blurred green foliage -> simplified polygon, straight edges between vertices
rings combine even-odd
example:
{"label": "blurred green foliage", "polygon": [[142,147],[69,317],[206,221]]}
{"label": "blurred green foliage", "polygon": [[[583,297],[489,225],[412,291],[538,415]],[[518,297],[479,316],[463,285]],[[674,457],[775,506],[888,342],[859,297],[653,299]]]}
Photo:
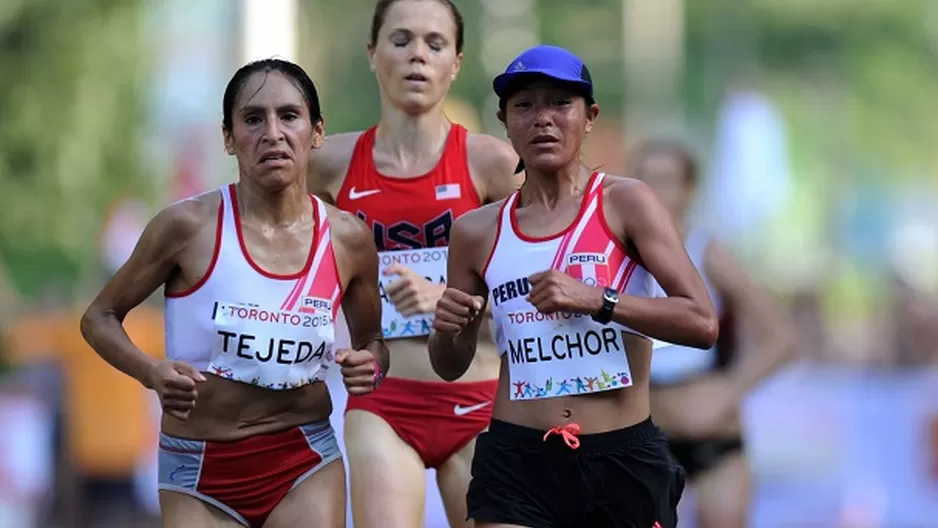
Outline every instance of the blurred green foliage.
{"label": "blurred green foliage", "polygon": [[[919,177],[937,167],[931,146],[938,141],[938,127],[930,117],[938,108],[938,60],[938,4],[924,0],[685,0],[685,69],[681,100],[672,103],[683,110],[687,126],[706,143],[717,109],[730,83],[745,77],[776,98],[788,117],[794,152],[812,164],[836,164],[848,180]],[[368,127],[379,117],[379,104],[374,77],[367,64],[364,45],[368,36],[371,2],[354,9],[341,0],[306,0],[307,13],[329,23],[318,23],[316,34],[308,36],[310,47],[328,44],[325,70],[318,79],[325,87],[325,107],[330,116],[329,129],[334,132]],[[590,65],[605,118],[617,119],[626,104],[642,105],[642,101],[626,101],[623,86],[621,0],[592,0],[577,2],[542,0],[535,3],[538,28],[543,41],[571,47]],[[482,113],[494,111],[483,107],[490,91],[490,80],[482,70],[479,19],[482,8],[480,1],[459,2],[466,24],[466,58],[452,94],[477,106]],[[875,170],[859,170],[859,166],[873,166]],[[886,175],[878,167],[890,167]]]}
{"label": "blurred green foliage", "polygon": [[[685,68],[680,100],[673,102],[694,134],[706,145],[715,113],[730,81],[747,75],[775,98],[787,116],[796,178],[822,179],[829,193],[837,193],[838,186],[929,177],[938,164],[931,147],[938,142],[938,124],[930,117],[938,112],[938,28],[938,4],[925,0],[685,0]],[[148,76],[147,47],[160,44],[142,40],[142,0],[5,0],[0,3],[0,193],[0,253],[19,289],[31,295],[54,283],[66,288],[98,267],[97,237],[109,207],[121,196],[153,198],[157,180],[138,156]],[[302,0],[301,49],[322,92],[329,133],[364,128],[376,122],[380,109],[375,79],[368,67],[365,49],[373,3],[332,0]],[[626,105],[642,105],[642,100],[625,100],[622,63],[621,0],[542,0],[534,4],[536,25],[543,41],[571,47],[590,64],[605,119],[618,119]],[[480,0],[458,2],[466,23],[465,63],[451,93],[489,114],[490,81],[481,64]]]}
{"label": "blurred green foliage", "polygon": [[0,229],[0,249],[14,282],[23,293],[34,294],[51,284],[66,290],[83,271],[97,264],[97,237],[107,210],[120,195],[147,195],[150,180],[140,163],[138,135],[142,121],[143,83],[146,71],[140,34],[142,2],[114,0],[65,2],[58,0],[5,0],[0,8],[0,124],[0,208],[4,212]]}

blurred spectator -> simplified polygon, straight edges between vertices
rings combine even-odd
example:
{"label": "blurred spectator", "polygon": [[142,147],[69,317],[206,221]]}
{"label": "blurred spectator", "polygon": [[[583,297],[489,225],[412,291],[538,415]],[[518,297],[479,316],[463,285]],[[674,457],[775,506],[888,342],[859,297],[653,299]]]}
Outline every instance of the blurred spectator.
{"label": "blurred spectator", "polygon": [[938,303],[931,295],[911,287],[906,283],[895,277],[892,284],[890,310],[893,360],[896,365],[905,366],[918,366],[930,364],[938,365]]}
{"label": "blurred spectator", "polygon": [[[114,508],[134,508],[132,476],[139,462],[151,449],[157,430],[151,417],[149,395],[135,380],[123,375],[102,361],[87,345],[81,335],[78,323],[81,313],[72,309],[38,311],[19,318],[11,328],[11,357],[16,364],[23,365],[53,362],[60,368],[64,378],[63,405],[66,473],[73,473],[78,492],[79,510],[88,510],[87,526],[96,526],[94,519],[132,512],[110,511]],[[145,352],[155,357],[163,356],[163,328],[161,311],[145,303],[130,313],[124,322],[124,327],[135,344]]]}
{"label": "blurred spectator", "polygon": [[760,228],[782,207],[790,188],[790,174],[787,132],[784,119],[775,102],[762,90],[754,75],[748,74],[732,82],[718,113],[712,164],[704,188],[704,208],[707,221],[732,244],[738,241],[750,243],[762,234]]}

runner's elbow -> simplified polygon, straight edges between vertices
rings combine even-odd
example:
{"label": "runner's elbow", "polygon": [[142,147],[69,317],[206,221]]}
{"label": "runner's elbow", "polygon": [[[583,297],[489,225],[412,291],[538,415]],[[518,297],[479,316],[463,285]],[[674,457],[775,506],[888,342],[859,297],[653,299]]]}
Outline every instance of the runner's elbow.
{"label": "runner's elbow", "polygon": [[88,307],[82,316],[79,325],[80,331],[85,341],[90,343],[93,341],[96,330],[100,325],[105,313],[104,311],[99,309],[94,303]]}
{"label": "runner's elbow", "polygon": [[696,332],[700,341],[698,344],[699,348],[706,349],[712,348],[716,343],[719,337],[719,320],[714,310],[709,310],[700,318],[698,331]]}

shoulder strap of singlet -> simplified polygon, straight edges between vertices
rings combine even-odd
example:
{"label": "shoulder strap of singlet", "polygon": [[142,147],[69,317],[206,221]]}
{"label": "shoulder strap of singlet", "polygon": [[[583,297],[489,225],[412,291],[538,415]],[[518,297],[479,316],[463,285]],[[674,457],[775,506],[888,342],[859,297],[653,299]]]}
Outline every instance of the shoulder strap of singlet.
{"label": "shoulder strap of singlet", "polygon": [[591,200],[594,197],[603,190],[603,181],[605,177],[605,173],[601,172],[597,172],[593,178],[587,194]]}
{"label": "shoulder strap of singlet", "polygon": [[446,146],[447,150],[451,149],[458,149],[465,153],[466,147],[467,130],[462,126],[456,123],[451,123],[451,127],[448,134]]}
{"label": "shoulder strap of singlet", "polygon": [[219,235],[221,239],[221,243],[220,250],[230,244],[226,241],[230,239],[237,244],[237,227],[235,217],[237,213],[235,205],[235,184],[229,184],[219,188],[223,207],[223,218],[221,227],[222,231]]}
{"label": "shoulder strap of singlet", "polygon": [[594,173],[589,182],[583,198],[584,203],[580,207],[586,207],[584,211],[573,231],[574,240],[578,238],[582,232],[593,219],[596,214],[603,214],[599,206],[601,202],[599,198],[603,190],[603,182],[605,175],[604,173]]}
{"label": "shoulder strap of singlet", "polygon": [[442,155],[437,164],[437,177],[445,177],[448,181],[452,181],[454,177],[470,188],[475,190],[475,183],[472,178],[467,145],[467,130],[462,126],[456,123],[451,123]]}
{"label": "shoulder strap of singlet", "polygon": [[500,209],[499,215],[502,232],[511,232],[511,215],[516,203],[520,196],[520,191],[514,191],[506,198]]}
{"label": "shoulder strap of singlet", "polygon": [[346,180],[356,172],[363,169],[370,170],[373,168],[373,159],[372,154],[377,124],[362,132],[357,139],[355,144],[350,162],[347,171]]}
{"label": "shoulder strap of singlet", "polygon": [[325,232],[329,227],[328,216],[326,207],[323,201],[318,197],[310,193],[314,205],[316,208],[316,219],[318,220],[317,227],[317,234]]}
{"label": "shoulder strap of singlet", "polygon": [[447,139],[444,156],[454,156],[455,159],[464,160],[468,165],[467,144],[467,132],[465,128],[458,124],[452,123]]}

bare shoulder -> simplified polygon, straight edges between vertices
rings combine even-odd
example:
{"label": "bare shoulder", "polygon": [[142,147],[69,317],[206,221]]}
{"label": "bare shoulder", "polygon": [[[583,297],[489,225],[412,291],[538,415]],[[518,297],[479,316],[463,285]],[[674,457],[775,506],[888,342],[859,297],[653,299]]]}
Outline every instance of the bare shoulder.
{"label": "bare shoulder", "polygon": [[365,223],[354,214],[341,210],[329,204],[326,204],[327,213],[332,240],[342,246],[343,251],[354,253],[362,251],[376,251],[373,236]]}
{"label": "bare shoulder", "polygon": [[657,202],[653,192],[649,186],[643,182],[634,178],[625,177],[607,174],[603,180],[604,194],[604,200],[612,205],[614,209],[619,210],[636,208],[643,209]]}
{"label": "bare shoulder", "polygon": [[333,174],[344,167],[347,168],[356,144],[363,131],[356,132],[351,132],[329,135],[324,138],[322,146],[317,150],[311,158],[310,164],[318,172]]}
{"label": "bare shoulder", "polygon": [[467,155],[471,171],[482,185],[485,201],[490,202],[501,199],[520,187],[523,182],[523,174],[514,174],[519,158],[511,145],[503,140],[490,135],[477,133],[468,133],[466,143]]}
{"label": "bare shoulder", "polygon": [[634,178],[606,175],[603,182],[603,214],[608,227],[624,241],[633,241],[638,238],[646,237],[671,224],[670,214],[658,200],[651,188],[643,182]]}
{"label": "bare shoulder", "polygon": [[490,135],[470,132],[467,136],[466,143],[467,153],[471,164],[475,167],[486,169],[501,169],[502,173],[513,174],[518,161],[518,156],[511,145],[505,141]]}
{"label": "bare shoulder", "polygon": [[499,213],[505,200],[503,199],[470,211],[457,218],[451,229],[451,239],[455,236],[460,243],[477,244],[494,237],[498,227]]}
{"label": "bare shoulder", "polygon": [[221,190],[214,190],[172,203],[159,212],[151,221],[148,228],[158,243],[180,247],[189,242],[206,228],[216,229],[221,199]]}
{"label": "bare shoulder", "polygon": [[359,131],[330,135],[326,136],[321,147],[314,152],[309,161],[308,178],[308,186],[311,191],[320,196],[325,195],[331,198],[337,193],[347,171],[357,142],[363,132]]}

